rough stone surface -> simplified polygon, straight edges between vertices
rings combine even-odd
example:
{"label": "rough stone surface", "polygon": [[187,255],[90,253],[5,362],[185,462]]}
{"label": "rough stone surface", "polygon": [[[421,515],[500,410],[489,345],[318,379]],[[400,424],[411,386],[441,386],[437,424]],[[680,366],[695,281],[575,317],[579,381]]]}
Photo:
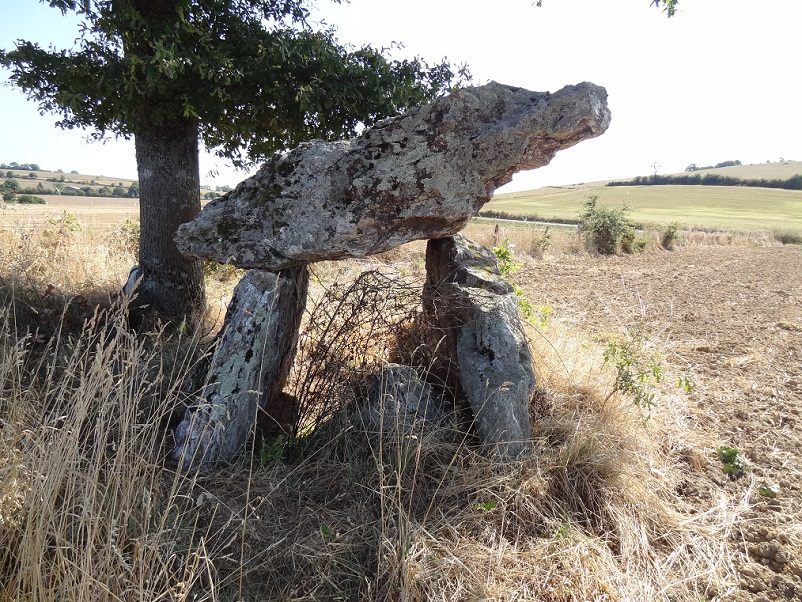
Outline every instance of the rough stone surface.
{"label": "rough stone surface", "polygon": [[547,165],[557,151],[603,133],[611,121],[604,88],[586,82],[551,93],[534,92],[493,82],[484,86],[463,89],[396,118],[382,121],[351,141],[305,143],[289,153],[274,155],[256,174],[238,185],[232,192],[208,204],[196,219],[180,227],[175,240],[182,253],[246,267],[274,270],[317,261],[363,256],[383,252],[412,240],[438,238],[457,233],[491,196],[496,188],[510,181],[515,172]]}
{"label": "rough stone surface", "polygon": [[424,295],[425,318],[433,324],[435,335],[439,337],[437,370],[458,399],[464,399],[470,406],[481,441],[503,457],[516,457],[528,449],[531,436],[529,405],[536,384],[531,364],[531,356],[517,309],[517,298],[510,285],[503,280],[492,251],[458,236],[429,241],[426,254],[427,279]]}
{"label": "rough stone surface", "polygon": [[381,374],[371,377],[368,382],[367,401],[358,411],[357,416],[359,422],[368,432],[387,434],[409,434],[430,427],[444,426],[448,423],[451,414],[448,410],[442,396],[437,393],[432,386],[421,379],[412,367],[395,364],[384,365]]}
{"label": "rough stone surface", "polygon": [[171,452],[171,459],[186,464],[199,463],[205,466],[233,459],[243,448],[255,424],[258,408],[270,403],[280,394],[285,384],[296,353],[300,322],[305,307],[309,276],[306,267],[285,269],[277,273],[255,270],[249,271],[237,286],[228,309],[223,329],[207,378],[207,382],[195,406],[188,409],[176,432],[177,445]]}

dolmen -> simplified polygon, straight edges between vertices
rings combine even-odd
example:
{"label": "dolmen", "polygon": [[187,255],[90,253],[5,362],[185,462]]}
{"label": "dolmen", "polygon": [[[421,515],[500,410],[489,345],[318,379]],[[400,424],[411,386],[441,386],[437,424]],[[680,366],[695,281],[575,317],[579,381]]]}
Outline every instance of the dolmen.
{"label": "dolmen", "polygon": [[423,293],[424,316],[442,338],[443,363],[454,366],[447,383],[454,398],[463,400],[473,413],[477,433],[483,445],[502,458],[517,458],[526,451],[531,433],[528,406],[536,382],[512,287],[502,279],[492,252],[457,235],[500,186],[510,182],[514,173],[547,165],[557,152],[605,132],[610,121],[606,90],[589,82],[566,87],[554,93],[536,92],[492,82],[483,86],[463,88],[397,117],[381,121],[352,140],[333,142],[313,141],[270,158],[256,174],[205,207],[196,219],[179,227],[174,239],[181,253],[250,269],[236,289],[205,386],[177,429],[177,443],[171,454],[173,460],[207,466],[232,459],[243,450],[259,409],[281,393],[294,358],[308,281],[307,265],[315,262],[364,257],[384,252],[414,240],[429,240],[426,256],[427,278]]}

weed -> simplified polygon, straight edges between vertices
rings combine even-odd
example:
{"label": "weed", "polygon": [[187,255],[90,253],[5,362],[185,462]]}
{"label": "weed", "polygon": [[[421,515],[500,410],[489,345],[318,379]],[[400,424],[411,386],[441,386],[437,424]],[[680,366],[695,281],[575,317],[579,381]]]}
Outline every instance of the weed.
{"label": "weed", "polygon": [[662,375],[661,357],[659,353],[650,354],[644,357],[642,353],[643,341],[643,336],[640,329],[635,329],[634,337],[630,334],[628,340],[622,341],[614,340],[607,343],[603,356],[605,363],[613,364],[616,370],[616,378],[614,390],[633,396],[635,404],[640,408],[651,408],[656,406],[653,384],[660,382]]}
{"label": "weed", "polygon": [[550,249],[553,245],[553,237],[549,230],[550,226],[547,226],[541,235],[535,232],[534,231],[529,246],[529,254],[535,257],[542,257],[548,249]]}
{"label": "weed", "polygon": [[677,385],[681,389],[687,394],[690,394],[692,392],[696,385],[695,377],[692,366],[689,365],[678,378]]}
{"label": "weed", "polygon": [[73,214],[66,211],[63,211],[61,216],[49,219],[48,222],[53,225],[58,227],[60,231],[79,232],[83,230],[83,227],[78,220],[78,218]]}
{"label": "weed", "polygon": [[[535,306],[527,299],[522,288],[512,281],[513,289],[517,298],[518,309],[522,317],[527,321],[545,330],[547,327],[548,318],[552,312],[552,308],[545,306]],[[493,248],[493,251],[496,256],[498,263],[500,272],[505,276],[509,276],[515,274],[522,264],[516,262],[514,258],[514,245],[510,243],[509,238],[505,237],[504,241],[499,245]]]}
{"label": "weed", "polygon": [[680,225],[678,222],[674,221],[665,226],[660,235],[660,243],[663,248],[667,250],[674,250],[677,244],[681,241],[681,237],[679,233]]}
{"label": "weed", "polygon": [[598,206],[599,195],[590,195],[583,206],[585,210],[579,215],[580,221],[580,230],[584,235],[590,249],[600,254],[609,255],[615,254],[622,246],[624,240],[625,253],[634,248],[635,238],[634,227],[626,216],[629,210],[626,204],[618,209],[610,209]]}
{"label": "weed", "polygon": [[283,460],[284,451],[287,444],[288,443],[286,435],[281,434],[277,436],[270,441],[264,441],[259,451],[259,459],[262,466],[266,466],[275,463],[280,464]]}
{"label": "weed", "polygon": [[779,495],[780,490],[780,486],[776,484],[764,484],[758,487],[758,493],[764,497],[773,498]]}
{"label": "weed", "polygon": [[802,234],[794,232],[784,231],[774,231],[774,236],[777,241],[785,245],[793,244],[794,245],[802,245]]}
{"label": "weed", "polygon": [[717,448],[717,454],[723,465],[723,471],[727,474],[735,478],[739,478],[748,471],[747,463],[738,449],[726,446],[721,446]]}
{"label": "weed", "polygon": [[634,229],[622,235],[620,243],[620,248],[623,253],[630,254],[639,253],[643,251],[652,240],[645,236],[641,236],[637,235]]}
{"label": "weed", "polygon": [[521,266],[522,264],[514,262],[514,245],[510,242],[508,237],[505,237],[504,241],[499,245],[492,248],[493,252],[496,256],[501,274],[505,276],[509,276],[515,274]]}
{"label": "weed", "polygon": [[473,508],[478,511],[486,513],[492,510],[498,505],[498,501],[491,501],[493,500],[483,503],[477,502],[473,504]]}
{"label": "weed", "polygon": [[112,248],[121,248],[129,252],[134,256],[138,256],[139,252],[140,230],[140,222],[130,219],[126,219],[115,225],[111,230],[107,238],[109,243]]}

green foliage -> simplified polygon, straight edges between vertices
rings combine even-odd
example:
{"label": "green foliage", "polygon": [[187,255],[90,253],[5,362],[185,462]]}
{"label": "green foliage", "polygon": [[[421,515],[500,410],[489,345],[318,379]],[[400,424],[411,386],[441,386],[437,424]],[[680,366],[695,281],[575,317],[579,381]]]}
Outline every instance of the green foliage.
{"label": "green foliage", "polygon": [[[526,297],[523,290],[516,283],[512,282],[513,289],[517,298],[518,310],[523,319],[537,326],[543,330],[547,329],[547,323],[552,311],[550,307],[533,305]],[[514,245],[510,242],[507,236],[500,245],[492,249],[496,256],[501,274],[508,277],[516,273],[523,264],[517,263],[514,259]]]}
{"label": "green foliage", "polygon": [[15,169],[25,171],[39,171],[41,167],[37,164],[29,163],[25,163],[21,164],[16,162],[11,162],[10,164],[0,163],[0,170],[5,169]]}
{"label": "green foliage", "polygon": [[723,446],[717,447],[717,454],[723,465],[723,471],[727,474],[736,478],[740,477],[748,471],[747,463],[737,448]]}
{"label": "green foliage", "polygon": [[505,237],[504,241],[499,245],[493,248],[492,250],[497,259],[499,268],[502,275],[507,276],[515,274],[522,264],[515,262],[513,258],[514,256],[514,245],[510,242],[508,237]]}
{"label": "green foliage", "polygon": [[[675,175],[661,175],[655,174],[647,176],[638,176],[630,180],[620,181],[612,181],[607,183],[607,187],[646,186],[732,186],[766,188],[773,188],[789,190],[802,190],[802,175],[796,174],[785,179],[779,178],[772,179],[760,178],[743,178],[712,173],[708,173],[703,176],[697,173],[692,175],[685,174]],[[696,168],[692,170],[693,165],[686,167],[686,172],[704,169],[715,169],[726,165],[719,164],[714,167]],[[729,166],[740,165],[740,162],[725,162],[734,164]]]}
{"label": "green foliage", "polygon": [[758,492],[761,496],[769,498],[773,498],[779,495],[780,490],[780,486],[776,484],[763,484],[758,487]]}
{"label": "green foliage", "polygon": [[241,166],[313,138],[338,139],[355,133],[361,126],[427,101],[451,87],[455,72],[447,61],[433,66],[420,59],[392,61],[385,58],[383,49],[346,47],[338,43],[331,28],[316,32],[308,22],[307,0],[246,0],[234,3],[221,0],[196,0],[147,3],[124,0],[117,2],[79,3],[68,0],[50,0],[51,7],[79,13],[84,24],[75,50],[46,49],[27,41],[18,41],[15,50],[0,50],[0,62],[11,71],[10,81],[38,103],[41,111],[59,114],[59,125],[68,128],[94,126],[98,138],[110,132],[129,137],[143,124],[161,124],[183,119],[195,120],[204,143]]}
{"label": "green foliage", "polygon": [[129,252],[134,256],[138,256],[139,249],[140,229],[140,222],[126,219],[113,227],[108,237],[110,242],[113,247],[121,248]]}
{"label": "green foliage", "polygon": [[43,198],[34,195],[28,194],[22,194],[17,196],[15,200],[19,204],[45,204],[46,202]]}
{"label": "green foliage", "polygon": [[20,189],[20,185],[18,181],[12,178],[7,178],[3,184],[3,189],[9,191],[17,191]]}
{"label": "green foliage", "polygon": [[650,409],[656,406],[655,397],[653,386],[662,379],[662,357],[657,353],[644,354],[644,331],[640,326],[629,330],[627,337],[623,340],[615,340],[607,342],[603,355],[605,363],[612,364],[616,370],[616,379],[613,390],[633,396],[635,405],[640,408]]}
{"label": "green foliage", "polygon": [[796,232],[780,231],[775,231],[774,234],[775,240],[785,245],[790,244],[798,245],[802,245],[802,234]]}
{"label": "green foliage", "polygon": [[608,255],[614,254],[620,250],[627,252],[633,252],[637,250],[634,228],[626,216],[629,210],[626,205],[618,209],[611,209],[598,206],[598,195],[590,195],[583,206],[583,212],[579,215],[580,221],[580,230],[584,236],[590,249],[598,253]]}
{"label": "green foliage", "polygon": [[541,234],[534,232],[529,246],[529,254],[536,257],[542,257],[548,249],[552,247],[553,241],[549,226],[547,226]]}
{"label": "green foliage", "polygon": [[473,509],[483,513],[487,513],[491,511],[498,505],[497,501],[492,500],[484,503],[479,502],[473,503]]}
{"label": "green foliage", "polygon": [[78,220],[78,218],[73,214],[66,211],[63,211],[61,216],[47,220],[50,224],[58,227],[60,231],[75,232],[81,231],[84,229]]}
{"label": "green foliage", "polygon": [[677,386],[687,394],[690,394],[696,386],[695,378],[692,366],[689,365],[678,377]]}
{"label": "green foliage", "polygon": [[681,238],[679,233],[680,225],[678,222],[674,221],[665,226],[660,235],[660,243],[663,248],[667,250],[674,250],[676,244],[680,242]]}
{"label": "green foliage", "polygon": [[259,459],[262,466],[266,466],[272,464],[278,464],[282,463],[285,448],[288,442],[286,435],[281,434],[270,441],[263,441],[259,454]]}

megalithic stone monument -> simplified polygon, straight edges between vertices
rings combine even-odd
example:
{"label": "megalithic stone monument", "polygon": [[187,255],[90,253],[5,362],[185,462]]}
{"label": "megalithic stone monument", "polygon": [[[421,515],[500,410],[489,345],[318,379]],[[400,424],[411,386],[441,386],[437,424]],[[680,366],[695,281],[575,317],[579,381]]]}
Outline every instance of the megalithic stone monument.
{"label": "megalithic stone monument", "polygon": [[[443,239],[458,233],[491,197],[496,188],[510,181],[514,172],[546,165],[558,151],[604,133],[610,122],[606,90],[589,82],[567,87],[555,93],[540,93],[492,82],[484,86],[464,88],[400,116],[379,122],[354,140],[335,142],[314,141],[270,158],[256,175],[240,183],[234,190],[207,205],[196,219],[180,227],[174,240],[184,254],[264,271],[249,273],[234,295],[207,386],[176,431],[178,443],[171,456],[180,462],[208,465],[231,459],[243,447],[258,407],[264,407],[280,392],[296,350],[298,329],[306,295],[306,265],[313,262],[367,256],[419,239]],[[429,309],[440,306],[435,325],[447,336],[449,357],[460,363],[454,393],[467,396],[476,418],[480,439],[504,457],[516,457],[528,449],[528,398],[534,386],[530,355],[518,327],[514,300],[501,283],[471,278],[471,261],[483,253],[459,239],[450,239],[436,261],[433,245],[427,255]],[[458,301],[476,311],[449,313],[438,300]],[[469,258],[466,268],[449,261],[451,255]],[[499,365],[510,357],[521,369]]]}
{"label": "megalithic stone monument", "polygon": [[611,122],[604,88],[586,82],[551,93],[541,93],[491,82],[484,86],[462,89],[398,117],[381,121],[353,140],[337,142],[310,141],[285,154],[275,154],[254,176],[245,180],[232,191],[208,204],[196,219],[180,227],[174,240],[183,253],[241,267],[277,270],[318,261],[357,257],[383,252],[413,240],[442,238],[457,233],[516,171],[545,166],[558,151],[602,134]]}

